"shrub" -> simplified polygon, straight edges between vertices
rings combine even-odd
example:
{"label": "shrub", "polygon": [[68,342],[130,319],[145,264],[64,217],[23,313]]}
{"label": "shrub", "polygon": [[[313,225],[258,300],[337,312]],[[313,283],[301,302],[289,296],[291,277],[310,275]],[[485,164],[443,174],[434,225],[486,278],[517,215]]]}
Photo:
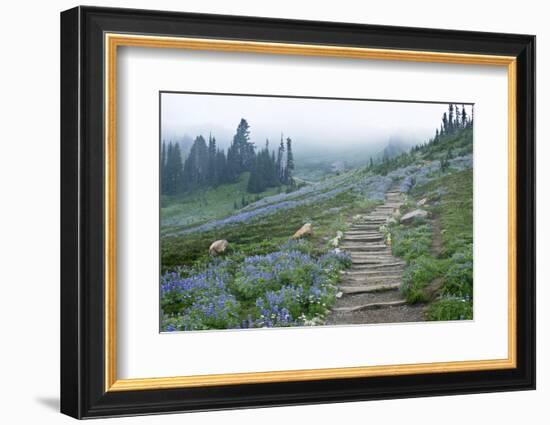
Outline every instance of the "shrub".
{"label": "shrub", "polygon": [[401,287],[401,291],[409,303],[418,303],[427,302],[429,297],[424,290],[428,284],[441,275],[442,264],[440,260],[434,259],[426,256],[422,256],[410,262],[406,269],[403,278],[403,282]]}
{"label": "shrub", "polygon": [[392,250],[393,254],[404,259],[408,262],[417,258],[428,255],[430,251],[432,242],[432,227],[428,224],[422,224],[417,227],[406,227],[401,225],[393,227],[391,230],[392,240]]}
{"label": "shrub", "polygon": [[427,316],[428,320],[469,320],[473,319],[473,307],[472,302],[465,299],[455,298],[448,297],[437,301],[431,304],[427,312]]}
{"label": "shrub", "polygon": [[454,254],[451,258],[451,264],[444,277],[443,293],[459,297],[471,299],[473,296],[473,246],[470,244]]}

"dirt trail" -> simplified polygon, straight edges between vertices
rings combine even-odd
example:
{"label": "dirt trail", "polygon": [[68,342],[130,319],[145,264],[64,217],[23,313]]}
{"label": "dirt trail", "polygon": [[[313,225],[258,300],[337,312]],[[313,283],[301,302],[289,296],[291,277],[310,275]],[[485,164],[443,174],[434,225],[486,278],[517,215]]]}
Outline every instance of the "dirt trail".
{"label": "dirt trail", "polygon": [[393,186],[386,194],[384,204],[378,206],[367,215],[354,222],[344,236],[341,249],[350,253],[352,258],[352,266],[342,277],[340,290],[342,294],[327,318],[326,325],[376,323],[413,322],[424,320],[423,307],[407,305],[399,290],[403,277],[405,262],[392,255],[390,247],[385,244],[384,235],[380,230],[380,226],[384,224],[403,203],[403,197],[398,188]]}

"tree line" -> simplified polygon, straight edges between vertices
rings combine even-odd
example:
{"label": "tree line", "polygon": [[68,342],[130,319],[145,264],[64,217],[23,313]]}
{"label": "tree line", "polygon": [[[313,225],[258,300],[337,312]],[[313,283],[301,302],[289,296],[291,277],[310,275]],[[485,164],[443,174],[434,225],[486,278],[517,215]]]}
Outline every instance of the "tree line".
{"label": "tree line", "polygon": [[294,186],[293,176],[294,162],[292,150],[292,140],[287,136],[285,144],[282,134],[277,154],[269,149],[269,141],[267,140],[264,148],[257,152],[254,144],[250,139],[250,126],[244,117],[238,125],[234,136],[226,154],[224,150],[217,147],[216,138],[209,134],[208,141],[201,135],[196,137],[187,156],[183,162],[181,148],[177,142],[162,142],[160,158],[161,190],[162,195],[175,195],[201,188],[216,187],[222,184],[235,182],[243,172],[250,172],[247,190],[252,193],[260,193],[268,188],[283,185]]}
{"label": "tree line", "polygon": [[[444,146],[439,143],[447,136],[459,135],[464,129],[473,129],[474,114],[473,105],[471,115],[468,114],[464,105],[460,108],[457,104],[448,104],[448,111],[444,112],[440,125],[435,131],[435,135],[427,140],[425,143],[413,146],[408,153],[406,152],[391,158],[385,154],[377,160],[370,158],[369,163],[366,169],[376,174],[386,175],[390,171],[402,167],[408,166],[414,162],[416,153],[421,152],[426,153],[438,151]],[[448,170],[453,154],[448,148],[446,154],[440,158],[440,165],[442,171]]]}
{"label": "tree line", "polygon": [[444,112],[439,129],[436,129],[435,136],[427,143],[437,143],[442,136],[453,134],[464,128],[473,128],[473,104],[472,107],[472,113],[469,117],[463,104],[461,110],[460,110],[457,104],[448,104],[448,112]]}

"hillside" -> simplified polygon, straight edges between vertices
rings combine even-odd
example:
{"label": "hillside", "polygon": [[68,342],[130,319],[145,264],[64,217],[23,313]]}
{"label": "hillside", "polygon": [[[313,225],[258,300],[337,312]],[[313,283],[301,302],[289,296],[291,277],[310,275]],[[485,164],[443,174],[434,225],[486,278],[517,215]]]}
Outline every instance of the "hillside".
{"label": "hillside", "polygon": [[[471,221],[472,195],[472,129],[467,127],[450,134],[442,135],[407,152],[366,167],[355,168],[294,190],[272,188],[253,196],[245,195],[248,175],[243,173],[237,182],[205,190],[183,199],[171,198],[163,205],[161,259],[163,276],[161,286],[164,330],[179,330],[268,326],[293,326],[301,324],[324,324],[329,313],[343,297],[339,289],[342,274],[353,266],[353,257],[344,249],[334,249],[334,237],[349,232],[357,215],[368,215],[386,201],[386,194],[395,189],[403,199],[400,216],[420,208],[429,216],[404,224],[389,222],[382,230],[394,256],[403,260],[403,279],[399,286],[407,305],[420,305],[421,314],[425,319],[444,320],[472,318],[471,263],[472,232]],[[208,253],[209,244],[222,238],[229,241],[228,249],[222,256],[213,258]],[[290,236],[306,223],[311,223],[314,233],[305,239],[293,241]],[[249,196],[245,203],[237,203],[244,196]]]}

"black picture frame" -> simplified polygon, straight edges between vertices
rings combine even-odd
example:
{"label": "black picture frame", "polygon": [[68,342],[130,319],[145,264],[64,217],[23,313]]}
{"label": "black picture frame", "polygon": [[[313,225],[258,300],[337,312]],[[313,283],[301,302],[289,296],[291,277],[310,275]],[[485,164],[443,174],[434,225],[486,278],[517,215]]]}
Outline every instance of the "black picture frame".
{"label": "black picture frame", "polygon": [[[77,7],[61,13],[61,412],[76,418],[83,418],[269,406],[291,405],[535,389],[535,36],[527,35],[459,31],[246,17],[90,7]],[[104,154],[104,42],[104,32],[131,33],[240,40],[255,40],[280,43],[305,43],[322,45],[513,56],[517,58],[517,366],[513,369],[287,382],[114,392],[105,392],[104,294]]]}

